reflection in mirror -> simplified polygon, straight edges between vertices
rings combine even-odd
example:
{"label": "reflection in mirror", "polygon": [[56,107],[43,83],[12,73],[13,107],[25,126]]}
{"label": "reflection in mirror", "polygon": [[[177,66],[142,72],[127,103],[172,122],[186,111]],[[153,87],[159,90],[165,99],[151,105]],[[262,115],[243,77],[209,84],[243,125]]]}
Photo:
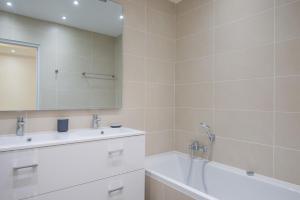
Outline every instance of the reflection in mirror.
{"label": "reflection in mirror", "polygon": [[29,47],[13,44],[8,44],[0,41],[0,92],[1,96],[0,101],[0,110],[20,110],[24,109],[29,110],[34,110],[37,104],[36,83],[36,71],[37,49],[33,47]]}
{"label": "reflection in mirror", "polygon": [[[0,110],[49,110],[119,108],[121,104],[122,94],[122,41],[123,21],[122,6],[111,1],[89,0],[82,1],[64,0],[13,0],[9,6],[5,0],[0,0],[0,41],[2,41],[1,50],[0,70],[5,70],[6,75],[0,74],[0,92],[6,96],[0,100]],[[15,53],[9,52],[14,49]]]}

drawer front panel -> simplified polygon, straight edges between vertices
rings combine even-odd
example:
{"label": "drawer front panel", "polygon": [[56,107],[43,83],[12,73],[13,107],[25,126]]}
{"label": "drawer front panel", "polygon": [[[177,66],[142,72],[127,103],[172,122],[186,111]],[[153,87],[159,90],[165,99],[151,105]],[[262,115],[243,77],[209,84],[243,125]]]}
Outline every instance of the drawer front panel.
{"label": "drawer front panel", "polygon": [[0,200],[16,200],[30,197],[82,184],[141,169],[144,169],[145,150],[145,136],[138,136],[104,140],[55,146],[39,148],[40,149],[20,150],[0,153],[0,163],[2,163],[0,169]]}
{"label": "drawer front panel", "polygon": [[0,200],[12,200],[19,199],[32,196],[36,194],[37,188],[37,177],[38,149],[31,149],[29,150],[15,151],[0,153],[0,161],[1,165],[0,170]]}
{"label": "drawer front panel", "polygon": [[77,186],[63,190],[50,193],[32,198],[29,200],[65,200],[69,199],[76,200],[117,200],[115,199],[122,200],[144,200],[144,189],[145,175],[144,170],[137,171],[102,180]]}
{"label": "drawer front panel", "polygon": [[145,141],[144,136],[139,136],[135,137],[132,137],[83,143],[53,147],[39,149],[39,165],[37,169],[38,177],[38,194],[49,192],[84,183],[124,173],[135,170],[142,169],[144,168],[144,162],[145,154],[144,145]]}

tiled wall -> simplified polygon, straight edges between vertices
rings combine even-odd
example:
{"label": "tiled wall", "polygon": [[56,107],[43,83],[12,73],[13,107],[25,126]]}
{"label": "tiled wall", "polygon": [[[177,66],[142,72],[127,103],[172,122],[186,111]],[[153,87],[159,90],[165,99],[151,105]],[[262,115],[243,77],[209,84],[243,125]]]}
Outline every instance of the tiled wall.
{"label": "tiled wall", "polygon": [[200,129],[199,122],[205,121],[212,126],[217,135],[213,156],[214,160],[291,182],[300,184],[300,174],[299,170],[300,160],[300,48],[300,1],[286,0],[183,0],[177,7],[177,56],[175,86],[176,84],[175,141],[175,149],[186,152],[191,139],[199,138],[204,142],[208,141]]}
{"label": "tiled wall", "polygon": [[126,126],[147,131],[146,140],[147,155],[172,149],[173,139],[174,79],[174,71],[176,51],[175,49],[176,45],[175,35],[176,19],[175,5],[165,0],[119,0],[124,6],[125,17],[124,40],[124,66],[123,71],[124,75],[123,94],[123,108],[118,110],[94,111],[96,110],[76,111],[21,112],[0,112],[0,134],[14,133],[16,125],[16,117],[22,114],[26,116],[26,132],[49,130],[56,130],[56,119],[59,117],[70,117],[70,128],[90,128],[92,113],[99,113],[103,120],[103,124],[107,125],[112,122],[119,122]]}

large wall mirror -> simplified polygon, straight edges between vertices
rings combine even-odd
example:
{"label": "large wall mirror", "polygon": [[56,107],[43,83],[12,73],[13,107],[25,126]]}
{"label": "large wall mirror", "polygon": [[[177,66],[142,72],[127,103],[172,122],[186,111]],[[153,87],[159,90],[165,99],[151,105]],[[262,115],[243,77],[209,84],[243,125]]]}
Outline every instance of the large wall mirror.
{"label": "large wall mirror", "polygon": [[0,111],[29,110],[52,110],[120,108],[122,103],[122,43],[123,19],[122,6],[110,0],[0,0]]}

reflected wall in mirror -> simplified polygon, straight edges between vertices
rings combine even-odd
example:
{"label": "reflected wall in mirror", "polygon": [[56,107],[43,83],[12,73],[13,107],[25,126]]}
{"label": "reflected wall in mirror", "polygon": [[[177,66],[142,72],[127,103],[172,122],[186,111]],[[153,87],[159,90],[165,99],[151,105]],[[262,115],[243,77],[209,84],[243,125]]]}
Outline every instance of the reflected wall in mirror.
{"label": "reflected wall in mirror", "polygon": [[0,72],[0,90],[1,94],[0,107],[1,111],[20,110],[52,110],[119,108],[122,102],[122,42],[123,20],[122,7],[118,4],[111,1],[89,0],[79,1],[75,4],[73,0],[13,0],[9,6],[6,1],[0,0]]}

